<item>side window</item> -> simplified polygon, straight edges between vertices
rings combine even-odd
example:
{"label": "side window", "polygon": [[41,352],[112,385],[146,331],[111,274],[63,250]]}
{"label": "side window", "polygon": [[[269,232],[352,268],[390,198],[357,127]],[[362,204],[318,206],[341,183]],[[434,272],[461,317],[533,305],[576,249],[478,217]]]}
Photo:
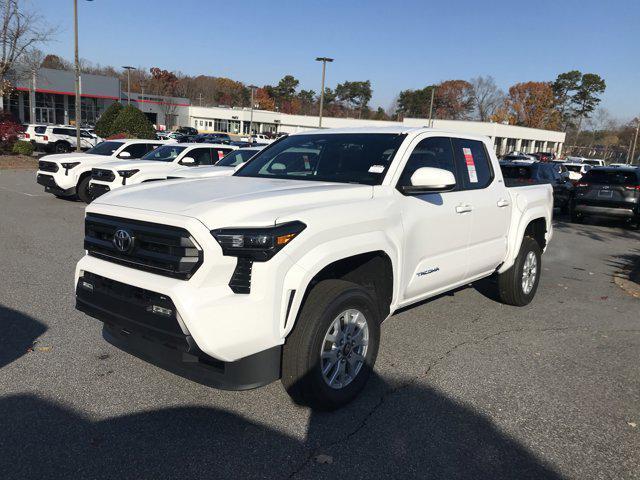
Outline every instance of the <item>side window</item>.
{"label": "side window", "polygon": [[186,154],[186,156],[194,158],[196,165],[212,165],[211,158],[211,149],[207,148],[198,148],[190,151]]}
{"label": "side window", "polygon": [[453,138],[452,141],[456,160],[460,170],[465,189],[482,189],[487,187],[492,181],[494,176],[489,157],[482,141]]}
{"label": "side window", "polygon": [[412,152],[405,166],[398,183],[398,186],[407,186],[411,185],[411,177],[416,170],[423,167],[429,167],[447,170],[456,175],[456,171],[453,153],[450,139],[445,137],[430,137],[419,142]]}
{"label": "side window", "polygon": [[162,145],[160,144],[146,144],[146,151],[147,153],[152,151]]}
{"label": "side window", "polygon": [[131,157],[129,158],[140,158],[146,154],[147,152],[147,145],[143,143],[136,143],[138,144],[134,144],[130,145],[123,150],[129,153]]}

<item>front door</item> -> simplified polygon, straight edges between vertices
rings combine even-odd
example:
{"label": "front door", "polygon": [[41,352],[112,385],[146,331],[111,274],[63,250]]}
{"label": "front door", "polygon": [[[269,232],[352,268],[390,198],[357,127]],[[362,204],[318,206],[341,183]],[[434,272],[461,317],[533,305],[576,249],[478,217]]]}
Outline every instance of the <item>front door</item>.
{"label": "front door", "polygon": [[[437,293],[461,282],[467,269],[467,246],[469,238],[471,219],[468,209],[469,197],[468,192],[458,186],[449,192],[412,195],[404,194],[398,190],[396,194],[399,198],[404,232],[404,253],[402,273],[402,302],[407,303]],[[447,137],[425,137],[416,139],[411,153],[398,182],[398,187],[409,185],[411,176],[418,168],[425,167],[439,168],[451,171],[458,178],[451,142]]]}

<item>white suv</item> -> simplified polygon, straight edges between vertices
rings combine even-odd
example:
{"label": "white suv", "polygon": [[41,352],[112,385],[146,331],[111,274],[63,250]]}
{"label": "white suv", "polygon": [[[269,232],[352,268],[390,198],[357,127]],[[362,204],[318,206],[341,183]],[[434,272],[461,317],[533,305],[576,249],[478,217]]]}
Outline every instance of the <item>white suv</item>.
{"label": "white suv", "polygon": [[76,196],[87,204],[91,201],[88,190],[92,167],[118,159],[138,159],[166,142],[155,140],[112,140],[103,142],[83,153],[74,153],[47,155],[40,160],[36,178],[37,183],[43,185],[46,191],[60,197]]}
{"label": "white suv", "polygon": [[[69,152],[75,149],[77,144],[76,130],[75,126],[49,125],[28,125],[26,130],[22,137],[23,140],[34,142],[34,147],[44,150],[45,152],[64,153]],[[103,140],[88,129],[82,128],[80,132],[81,138],[81,149],[86,150],[95,146]]]}
{"label": "white suv", "polygon": [[246,147],[230,152],[214,165],[208,166],[199,166],[187,169],[182,169],[167,177],[169,179],[202,178],[206,178],[231,175],[239,167],[249,160],[265,147]]}
{"label": "white suv", "polygon": [[[126,185],[132,185],[150,181],[165,180],[171,175],[191,167],[200,166],[212,166],[230,152],[239,148],[238,147],[226,145],[198,143],[185,143],[181,144],[167,144],[150,152],[137,161],[115,161],[103,164],[93,169],[91,181],[89,187],[89,195],[94,199],[108,192]],[[228,175],[234,172],[231,170]]]}

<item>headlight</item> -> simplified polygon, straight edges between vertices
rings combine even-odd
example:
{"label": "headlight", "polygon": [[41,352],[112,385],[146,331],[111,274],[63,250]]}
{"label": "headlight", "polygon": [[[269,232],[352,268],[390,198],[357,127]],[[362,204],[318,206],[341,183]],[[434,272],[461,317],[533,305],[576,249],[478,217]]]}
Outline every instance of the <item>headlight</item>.
{"label": "headlight", "polygon": [[226,228],[214,230],[211,233],[220,245],[225,256],[231,256],[248,258],[255,261],[262,262],[269,260],[279,251],[289,243],[301,232],[307,227],[304,223],[297,221],[293,221],[272,227],[254,228]]}
{"label": "headlight", "polygon": [[80,164],[80,162],[71,162],[67,163],[61,163],[61,164],[63,168],[68,170],[71,169]]}
{"label": "headlight", "polygon": [[139,172],[139,169],[134,169],[132,170],[118,170],[118,172],[119,176],[125,178],[129,178],[138,172]]}

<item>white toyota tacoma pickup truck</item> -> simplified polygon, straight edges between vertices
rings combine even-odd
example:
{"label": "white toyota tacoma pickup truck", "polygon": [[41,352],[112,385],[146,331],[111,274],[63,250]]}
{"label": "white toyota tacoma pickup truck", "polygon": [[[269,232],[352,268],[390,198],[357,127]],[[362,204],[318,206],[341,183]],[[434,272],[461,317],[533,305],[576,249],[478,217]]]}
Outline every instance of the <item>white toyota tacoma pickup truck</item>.
{"label": "white toyota tacoma pickup truck", "polygon": [[541,272],[541,255],[552,235],[552,190],[550,184],[506,188],[489,139],[433,130],[395,127],[313,131],[290,135],[268,146],[229,177],[149,183],[106,194],[86,208],[85,255],[78,263],[75,276],[76,308],[103,322],[103,336],[116,346],[171,371],[209,385],[226,389],[249,389],[280,379],[296,402],[322,409],[338,408],[362,391],[377,358],[381,322],[399,309],[495,273],[501,301],[518,307],[529,303],[535,295]]}
{"label": "white toyota tacoma pickup truck", "polygon": [[126,185],[133,185],[152,181],[165,180],[172,174],[197,166],[212,165],[221,160],[228,153],[239,148],[235,146],[200,143],[177,143],[164,145],[148,153],[136,161],[117,161],[101,164],[92,170],[89,193],[92,200],[108,192]]}
{"label": "white toyota tacoma pickup truck", "polygon": [[92,169],[101,164],[120,159],[130,160],[140,158],[164,143],[163,141],[151,140],[110,140],[101,143],[83,153],[74,153],[45,155],[39,162],[36,178],[37,183],[45,187],[45,191],[60,197],[76,196],[85,203],[90,203],[89,187]]}

